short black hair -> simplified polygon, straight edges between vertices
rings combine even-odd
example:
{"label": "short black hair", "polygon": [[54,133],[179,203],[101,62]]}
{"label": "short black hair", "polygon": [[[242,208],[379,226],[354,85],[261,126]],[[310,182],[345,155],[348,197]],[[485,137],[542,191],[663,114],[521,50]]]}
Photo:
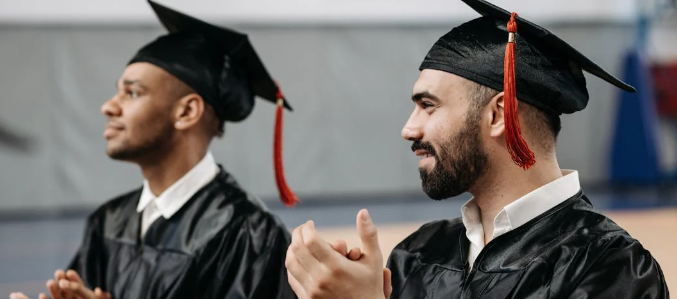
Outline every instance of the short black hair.
{"label": "short black hair", "polygon": [[[535,128],[536,136],[548,137],[552,137],[552,144],[543,144],[546,150],[550,150],[556,142],[562,127],[559,115],[545,112],[525,102],[520,101],[518,104],[523,114],[527,116],[525,120],[522,120],[530,124],[530,127]],[[473,111],[478,111],[487,105],[490,100],[500,92],[488,87],[466,79],[468,89],[469,99],[471,102],[471,109],[476,109]]]}

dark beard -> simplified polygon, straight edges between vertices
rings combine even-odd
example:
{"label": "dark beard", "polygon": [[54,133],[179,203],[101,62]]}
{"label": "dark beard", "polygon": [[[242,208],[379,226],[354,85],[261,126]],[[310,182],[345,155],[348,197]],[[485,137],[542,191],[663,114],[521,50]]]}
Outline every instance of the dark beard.
{"label": "dark beard", "polygon": [[421,168],[419,169],[423,190],[431,199],[440,200],[457,196],[469,190],[486,170],[488,165],[487,155],[482,146],[479,131],[479,115],[468,115],[468,118],[463,129],[457,134],[443,141],[440,145],[440,154],[436,153],[432,145],[426,142],[416,141],[412,146],[412,150],[421,149],[426,150],[435,158],[436,162],[434,167],[431,171]]}

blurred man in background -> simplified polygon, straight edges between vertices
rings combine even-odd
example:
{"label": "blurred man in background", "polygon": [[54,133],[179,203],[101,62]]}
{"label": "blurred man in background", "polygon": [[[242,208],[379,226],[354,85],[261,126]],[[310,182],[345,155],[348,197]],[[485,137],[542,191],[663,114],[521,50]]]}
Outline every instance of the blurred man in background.
{"label": "blurred man in background", "polygon": [[[273,101],[284,101],[256,55],[239,33],[216,27],[151,2],[151,6],[170,33],[160,37],[143,47],[130,62],[117,83],[118,92],[102,106],[102,113],[109,119],[104,134],[108,142],[107,153],[111,158],[138,164],[144,177],[143,187],[120,196],[106,203],[89,216],[83,242],[67,271],[58,270],[47,285],[52,298],[259,298],[295,298],[287,280],[284,264],[286,250],[290,241],[290,234],[278,218],[266,210],[262,202],[241,188],[233,177],[215,161],[208,149],[213,137],[222,136],[224,121],[243,121],[251,112],[257,95]],[[10,298],[24,298],[23,294],[12,294]],[[240,50],[239,57],[246,56],[246,60],[234,56]]]}

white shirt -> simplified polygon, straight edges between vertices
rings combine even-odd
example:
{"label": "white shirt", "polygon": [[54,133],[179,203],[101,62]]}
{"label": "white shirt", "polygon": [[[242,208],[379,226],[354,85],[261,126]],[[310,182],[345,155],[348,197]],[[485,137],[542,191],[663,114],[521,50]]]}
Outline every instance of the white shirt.
{"label": "white shirt", "polygon": [[204,158],[182,177],[157,197],[150,190],[147,180],[144,179],[142,193],[137,208],[137,212],[143,212],[141,227],[141,237],[143,237],[149,226],[161,216],[167,219],[171,218],[194,194],[207,184],[213,180],[220,170],[211,153],[208,151]]}
{"label": "white shirt", "polygon": [[[492,240],[506,233],[519,227],[532,219],[563,202],[570,198],[580,191],[580,184],[577,170],[562,170],[562,177],[555,180],[527,194],[504,207],[496,216],[493,222],[494,229],[492,236]],[[484,232],[481,217],[480,208],[472,198],[461,207],[463,225],[466,227],[466,235],[470,242],[470,246],[468,256],[468,261],[471,268],[484,246]]]}

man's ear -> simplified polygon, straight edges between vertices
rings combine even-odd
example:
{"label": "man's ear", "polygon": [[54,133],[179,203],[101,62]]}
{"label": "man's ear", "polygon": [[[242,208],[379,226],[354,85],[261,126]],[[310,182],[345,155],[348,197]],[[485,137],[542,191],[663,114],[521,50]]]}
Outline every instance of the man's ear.
{"label": "man's ear", "polygon": [[498,137],[502,136],[505,132],[504,105],[504,92],[500,92],[491,99],[488,104],[489,110],[491,114],[490,125],[490,137]]}
{"label": "man's ear", "polygon": [[185,130],[198,124],[202,116],[205,112],[205,103],[202,97],[195,93],[191,93],[183,97],[176,102],[174,113],[174,127],[178,130]]}

